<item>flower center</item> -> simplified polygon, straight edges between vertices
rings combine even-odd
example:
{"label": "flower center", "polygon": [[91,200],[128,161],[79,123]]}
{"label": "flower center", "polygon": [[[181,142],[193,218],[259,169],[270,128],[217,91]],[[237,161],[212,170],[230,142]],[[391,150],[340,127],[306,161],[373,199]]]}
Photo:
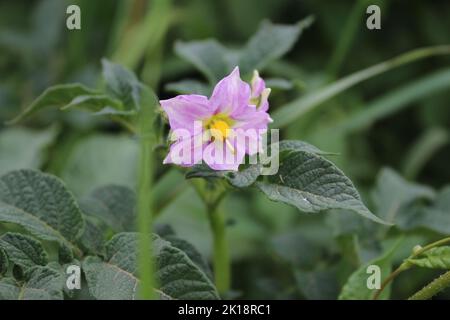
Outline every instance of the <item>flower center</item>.
{"label": "flower center", "polygon": [[226,139],[231,133],[231,127],[234,122],[229,116],[222,114],[216,114],[204,122],[204,128],[209,131],[211,137],[218,141],[222,141]]}
{"label": "flower center", "polygon": [[221,140],[226,139],[229,134],[230,130],[229,131],[230,127],[225,121],[221,120],[216,120],[218,121],[213,122],[210,128],[211,130],[212,128],[212,134],[216,139],[220,139]]}

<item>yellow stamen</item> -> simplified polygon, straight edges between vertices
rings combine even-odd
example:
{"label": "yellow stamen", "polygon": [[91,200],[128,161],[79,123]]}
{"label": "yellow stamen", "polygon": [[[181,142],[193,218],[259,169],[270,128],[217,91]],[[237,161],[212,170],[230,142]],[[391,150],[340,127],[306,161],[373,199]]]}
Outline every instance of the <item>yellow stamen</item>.
{"label": "yellow stamen", "polygon": [[227,138],[230,132],[230,126],[225,121],[221,120],[217,120],[212,123],[212,124],[210,129],[215,139],[217,139],[221,141]]}

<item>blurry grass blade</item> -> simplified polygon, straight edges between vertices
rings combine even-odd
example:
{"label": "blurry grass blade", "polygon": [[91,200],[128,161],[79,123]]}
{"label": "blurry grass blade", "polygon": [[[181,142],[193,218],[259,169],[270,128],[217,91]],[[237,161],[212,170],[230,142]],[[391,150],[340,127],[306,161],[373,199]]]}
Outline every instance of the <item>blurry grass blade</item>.
{"label": "blurry grass blade", "polygon": [[113,56],[113,60],[126,66],[132,69],[136,67],[140,59],[144,56],[145,52],[151,48],[156,48],[161,42],[167,31],[172,20],[171,10],[171,1],[165,0],[152,0],[144,19],[129,29],[124,35],[121,43],[115,54]]}
{"label": "blurry grass blade", "polygon": [[357,33],[360,29],[362,17],[364,16],[369,0],[357,0],[354,4],[350,13],[342,30],[342,31],[339,35],[339,39],[334,50],[328,66],[328,72],[330,76],[334,77],[338,73],[341,66],[350,48]]}
{"label": "blurry grass blade", "polygon": [[335,96],[353,86],[363,81],[399,66],[418,60],[433,56],[450,54],[450,45],[438,46],[422,48],[410,51],[391,59],[354,73],[339,80],[316,91],[299,98],[283,106],[274,112],[272,117],[277,127],[283,127],[291,123],[304,114],[327,100]]}
{"label": "blurry grass blade", "polygon": [[367,105],[364,109],[354,114],[340,124],[336,125],[332,130],[346,133],[367,127],[376,121],[390,115],[395,112],[403,108],[410,106],[412,102],[431,94],[450,88],[450,68],[437,71],[432,74],[396,89],[379,98]]}
{"label": "blurry grass blade", "polygon": [[433,156],[438,150],[444,146],[449,143],[449,134],[446,129],[440,128],[430,128],[423,134],[413,146],[405,157],[405,163],[403,167],[404,176],[410,179],[414,179],[424,166]]}

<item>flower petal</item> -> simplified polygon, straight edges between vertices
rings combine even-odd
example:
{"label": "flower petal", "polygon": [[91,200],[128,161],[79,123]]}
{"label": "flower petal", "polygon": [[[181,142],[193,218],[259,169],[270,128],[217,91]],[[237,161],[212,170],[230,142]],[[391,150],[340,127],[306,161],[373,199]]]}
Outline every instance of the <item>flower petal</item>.
{"label": "flower petal", "polygon": [[193,132],[194,125],[194,121],[200,121],[211,116],[213,114],[213,110],[210,105],[207,97],[200,95],[180,95],[173,98],[165,100],[161,100],[160,103],[163,109],[166,113],[168,117],[170,126],[172,130],[182,128]]}
{"label": "flower petal", "polygon": [[163,164],[169,164],[171,163],[186,167],[190,167],[201,162],[202,158],[203,145],[202,138],[201,134],[195,136],[191,136],[187,138],[182,139],[174,143],[170,146],[170,150],[168,154],[164,160],[163,159]]}
{"label": "flower petal", "polygon": [[246,107],[250,98],[250,86],[245,82],[241,80],[238,66],[230,74],[219,82],[215,87],[210,100],[211,104],[215,111],[215,113],[224,113],[231,116],[240,113],[242,109]]}
{"label": "flower petal", "polygon": [[238,171],[239,164],[243,163],[245,155],[245,147],[236,144],[235,142],[232,146],[233,150],[224,142],[216,142],[218,141],[209,143],[204,149],[203,152],[203,159],[208,166],[214,170],[227,170]]}

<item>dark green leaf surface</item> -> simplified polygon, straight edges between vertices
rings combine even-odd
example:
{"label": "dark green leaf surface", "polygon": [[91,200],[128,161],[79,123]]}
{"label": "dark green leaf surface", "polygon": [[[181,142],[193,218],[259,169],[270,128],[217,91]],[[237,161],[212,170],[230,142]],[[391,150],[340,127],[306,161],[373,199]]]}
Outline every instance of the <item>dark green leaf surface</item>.
{"label": "dark green leaf surface", "polygon": [[36,240],[32,237],[17,233],[6,233],[0,237],[0,248],[3,248],[8,253],[8,257],[10,261],[19,266],[25,269],[27,269],[37,265],[46,265],[48,262],[48,258],[47,254],[41,244]]}
{"label": "dark green leaf surface", "polygon": [[36,266],[29,270],[26,275],[26,280],[23,284],[17,283],[13,278],[4,278],[0,280],[0,300],[63,300],[63,287],[65,284],[65,279],[62,273],[51,268],[40,266]]}
{"label": "dark green leaf surface", "polygon": [[136,197],[134,191],[127,187],[115,185],[108,185],[95,189],[80,201],[80,205],[85,213],[96,217],[100,219],[114,230],[117,232],[126,231],[132,231],[136,229],[135,215]]}
{"label": "dark green leaf surface", "polygon": [[62,242],[71,245],[81,234],[83,227],[83,221],[82,216],[73,196],[66,188],[62,181],[53,176],[36,171],[30,170],[17,170],[6,174],[0,177],[0,221],[17,224],[23,227],[40,239]]}
{"label": "dark green leaf surface", "polygon": [[[134,233],[120,233],[112,238],[107,244],[105,261],[95,257],[87,257],[82,264],[91,293],[95,298],[108,300],[121,299],[137,299],[139,290],[139,280],[137,272],[137,255],[138,235]],[[156,274],[160,288],[155,289],[160,295],[162,299],[217,299],[218,295],[210,280],[192,260],[184,252],[155,235],[153,241],[153,252],[155,256],[157,267]]]}
{"label": "dark green leaf surface", "polygon": [[312,213],[330,209],[347,209],[355,212],[378,223],[386,224],[386,222],[377,217],[366,208],[353,184],[334,164],[318,155],[312,153],[301,151],[290,151],[280,163],[279,171],[276,175],[268,176],[267,181],[261,182],[257,181],[256,185],[269,199],[286,203],[294,206],[303,212]]}

